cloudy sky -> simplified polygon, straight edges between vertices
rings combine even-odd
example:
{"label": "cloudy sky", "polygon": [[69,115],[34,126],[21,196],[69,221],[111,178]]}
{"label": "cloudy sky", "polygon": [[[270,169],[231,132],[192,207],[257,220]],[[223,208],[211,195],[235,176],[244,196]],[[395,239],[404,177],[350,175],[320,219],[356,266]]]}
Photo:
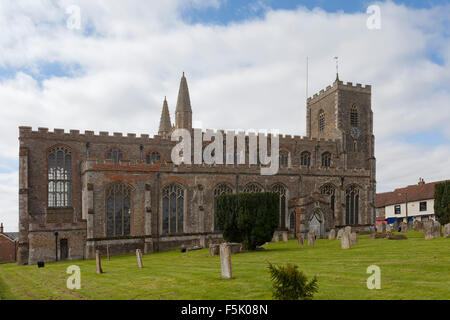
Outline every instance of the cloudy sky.
{"label": "cloudy sky", "polygon": [[[367,1],[243,0],[168,0],[162,1],[112,0],[0,0],[0,151],[0,219],[9,231],[17,231],[18,217],[18,125],[37,127],[156,134],[163,100],[166,95],[173,118],[179,82],[182,72],[186,73],[191,95],[194,123],[205,128],[278,129],[283,133],[305,136],[305,91],[306,57],[309,57],[309,95],[333,83],[335,76],[334,55],[339,57],[340,80],[372,85],[372,101],[376,142],[378,193],[417,182],[419,177],[432,181],[450,178],[450,4],[446,1],[429,0],[374,2]],[[380,28],[368,28],[367,20],[373,21],[373,11],[366,12],[372,4],[380,8]]]}

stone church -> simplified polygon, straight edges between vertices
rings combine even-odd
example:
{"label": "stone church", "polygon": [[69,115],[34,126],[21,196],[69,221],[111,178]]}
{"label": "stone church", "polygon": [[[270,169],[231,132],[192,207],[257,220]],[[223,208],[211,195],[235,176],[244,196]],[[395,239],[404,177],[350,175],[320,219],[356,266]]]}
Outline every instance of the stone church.
{"label": "stone church", "polygon": [[306,136],[279,135],[279,167],[277,175],[265,176],[260,174],[260,164],[209,165],[205,164],[175,165],[171,160],[171,151],[177,142],[171,141],[170,135],[174,128],[184,128],[192,131],[192,110],[186,76],[182,75],[175,112],[175,124],[171,122],[168,104],[164,98],[158,135],[152,137],[146,135],[85,131],[56,129],[38,128],[36,132],[30,127],[19,127],[19,264],[34,264],[38,261],[51,261],[69,259],[92,259],[96,250],[113,255],[131,253],[139,248],[147,253],[195,245],[204,246],[211,242],[222,242],[221,233],[216,224],[214,214],[216,196],[226,193],[272,191],[280,194],[279,233],[287,233],[290,237],[313,230],[321,237],[325,237],[329,230],[350,225],[356,230],[370,230],[375,224],[375,196],[376,192],[373,120],[371,105],[371,86],[341,82],[337,76],[333,84],[307,100],[306,115]]}

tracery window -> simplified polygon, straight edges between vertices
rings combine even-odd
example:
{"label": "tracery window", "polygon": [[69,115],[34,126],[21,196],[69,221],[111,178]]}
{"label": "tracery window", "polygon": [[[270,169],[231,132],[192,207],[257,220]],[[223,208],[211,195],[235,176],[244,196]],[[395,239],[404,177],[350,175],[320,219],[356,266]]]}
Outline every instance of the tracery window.
{"label": "tracery window", "polygon": [[325,167],[330,167],[331,165],[331,154],[328,152],[326,152],[322,154],[322,166]]}
{"label": "tracery window", "polygon": [[112,148],[108,150],[106,154],[106,159],[114,160],[112,161],[116,164],[123,159],[123,155],[122,151],[116,148]]}
{"label": "tracery window", "polygon": [[184,230],[184,223],[183,219],[184,213],[184,189],[176,184],[171,184],[163,188],[162,195],[162,206],[163,212],[162,219],[162,230],[163,234],[174,233],[182,233]]}
{"label": "tracery window", "polygon": [[306,166],[308,166],[309,168],[311,161],[311,154],[307,151],[305,151],[301,153],[301,165]]}
{"label": "tracery window", "polygon": [[294,212],[291,212],[289,220],[290,230],[296,231],[295,230],[296,224],[296,217]]}
{"label": "tracery window", "polygon": [[106,214],[107,236],[123,236],[130,235],[131,202],[131,193],[132,189],[129,185],[122,183],[118,183],[110,186],[106,191]]}
{"label": "tracery window", "polygon": [[255,183],[248,183],[244,188],[243,192],[246,193],[254,193],[263,192],[263,189],[259,184]]}
{"label": "tracery window", "polygon": [[359,122],[358,115],[358,110],[356,106],[354,105],[353,105],[350,112],[350,118],[351,126],[353,127],[357,127],[358,125],[358,120]]}
{"label": "tracery window", "polygon": [[63,147],[55,147],[50,150],[47,157],[48,163],[48,178],[47,182],[48,186],[48,207],[72,207],[72,158],[71,151]]}
{"label": "tracery window", "polygon": [[357,187],[353,186],[346,190],[346,218],[345,223],[348,225],[358,224],[359,218],[359,190]]}
{"label": "tracery window", "polygon": [[319,114],[318,123],[319,132],[323,132],[324,131],[325,123],[325,114],[323,110],[321,110]]}
{"label": "tracery window", "polygon": [[[214,190],[214,213],[216,212],[216,200],[218,196],[225,194],[229,194],[233,193],[233,190],[226,184],[219,184]],[[214,215],[214,229],[215,231],[219,230],[217,225],[216,216]]]}
{"label": "tracery window", "polygon": [[160,153],[158,152],[152,152],[146,155],[146,163],[148,164],[156,162],[159,162],[161,159]]}
{"label": "tracery window", "polygon": [[331,196],[330,197],[330,208],[334,216],[335,208],[335,187],[329,184],[325,184],[327,185],[323,185],[320,189],[320,193],[323,195]]}
{"label": "tracery window", "polygon": [[280,228],[286,228],[286,217],[287,199],[287,195],[286,197],[287,192],[286,188],[282,185],[280,184],[276,184],[272,187],[272,191],[278,194],[280,198],[279,207],[279,215],[280,219],[279,220],[279,224]]}

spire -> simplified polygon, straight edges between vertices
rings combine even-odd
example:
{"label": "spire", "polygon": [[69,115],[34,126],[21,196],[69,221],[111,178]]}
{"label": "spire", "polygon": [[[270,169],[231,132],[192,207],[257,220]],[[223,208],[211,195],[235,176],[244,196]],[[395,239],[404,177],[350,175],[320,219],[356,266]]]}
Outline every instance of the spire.
{"label": "spire", "polygon": [[160,136],[164,136],[168,134],[170,131],[172,126],[171,125],[170,115],[167,101],[165,96],[160,120],[160,124],[158,133]]}
{"label": "spire", "polygon": [[189,91],[187,83],[186,78],[183,72],[179,88],[178,97],[176,106],[175,117],[175,127],[179,128],[192,129],[192,112]]}

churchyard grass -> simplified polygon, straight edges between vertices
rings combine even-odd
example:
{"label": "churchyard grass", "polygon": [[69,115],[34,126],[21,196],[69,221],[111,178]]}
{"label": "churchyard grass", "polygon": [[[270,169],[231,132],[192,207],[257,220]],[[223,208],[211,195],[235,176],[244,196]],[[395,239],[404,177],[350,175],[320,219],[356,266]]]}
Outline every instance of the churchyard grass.
{"label": "churchyard grass", "polygon": [[[36,266],[18,266],[14,264],[0,265],[0,299],[226,299],[272,299],[271,284],[267,261],[276,264],[294,263],[311,279],[315,274],[318,279],[319,290],[314,299],[450,299],[450,238],[441,238],[425,241],[423,233],[408,231],[406,240],[369,239],[368,235],[360,236],[357,244],[349,250],[342,250],[340,240],[318,239],[313,247],[306,245],[299,247],[296,240],[267,244],[264,251],[245,252],[231,256],[233,280],[221,279],[219,256],[210,257],[208,249],[181,253],[180,250],[143,255],[143,269],[138,268],[135,254],[122,256],[113,256],[110,261],[102,259],[103,274],[96,274],[95,260],[71,261],[47,263],[43,269]],[[69,265],[78,265],[81,270],[81,290],[69,290],[66,286],[66,280],[70,275],[65,272]],[[371,275],[365,272],[369,265],[378,265],[381,269],[381,290],[369,290],[366,285],[367,278]]]}

